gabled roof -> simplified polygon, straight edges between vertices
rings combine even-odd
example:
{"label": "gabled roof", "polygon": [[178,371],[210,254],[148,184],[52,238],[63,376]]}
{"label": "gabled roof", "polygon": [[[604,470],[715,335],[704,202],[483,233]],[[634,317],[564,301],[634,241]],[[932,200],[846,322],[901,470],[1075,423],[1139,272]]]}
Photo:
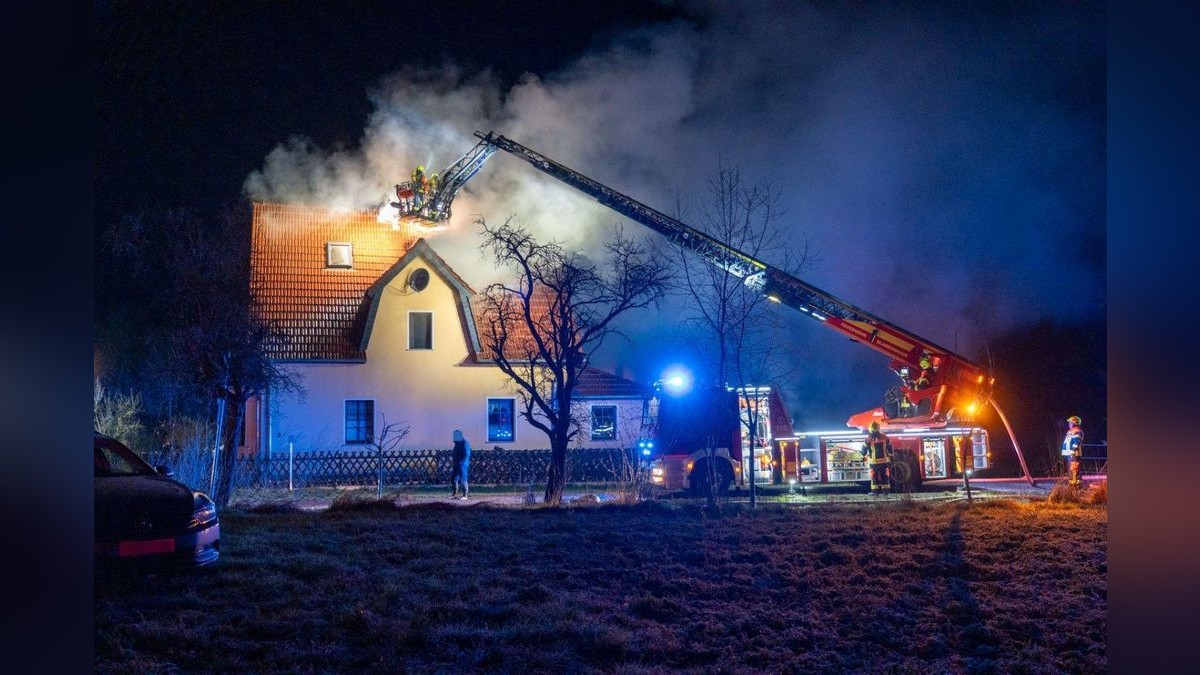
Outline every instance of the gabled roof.
{"label": "gabled roof", "polygon": [[[254,203],[253,208],[251,260],[251,283],[255,290],[260,314],[280,327],[290,338],[288,343],[276,348],[271,357],[287,361],[363,361],[382,290],[418,257],[454,291],[471,361],[491,361],[482,351],[481,339],[488,326],[483,295],[477,295],[410,226],[402,224],[399,229],[378,221],[375,212],[336,212],[325,208],[292,204]],[[589,367],[582,372],[576,395],[582,398],[642,397],[643,385]],[[350,243],[354,262],[349,270],[326,267],[326,243]],[[522,321],[509,325],[510,357],[521,358],[519,346],[533,339]],[[535,293],[531,307],[535,317],[544,317],[551,309],[545,292]]]}
{"label": "gabled roof", "polygon": [[[274,350],[272,357],[282,360],[363,360],[362,337],[369,309],[367,290],[409,250],[416,238],[411,228],[394,229],[391,225],[379,222],[374,212],[336,212],[325,208],[291,204],[255,203],[253,207],[251,260],[251,283],[256,293],[259,314],[280,327],[291,339]],[[347,242],[353,246],[353,266],[350,270],[326,268],[325,245],[329,242]]]}
{"label": "gabled roof", "polygon": [[463,328],[467,345],[472,355],[479,354],[480,346],[475,320],[472,315],[472,300],[474,292],[465,281],[452,270],[441,257],[436,254],[424,239],[418,239],[406,252],[366,290],[368,309],[359,349],[365,353],[369,342],[374,320],[383,291],[403,269],[416,259],[422,260],[454,291],[460,324]]}

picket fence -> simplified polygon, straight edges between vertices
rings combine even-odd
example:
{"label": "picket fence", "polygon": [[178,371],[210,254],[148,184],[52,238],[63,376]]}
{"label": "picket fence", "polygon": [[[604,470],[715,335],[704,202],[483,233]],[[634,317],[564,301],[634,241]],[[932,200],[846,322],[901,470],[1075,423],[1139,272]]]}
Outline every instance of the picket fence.
{"label": "picket fence", "polygon": [[[277,452],[268,457],[241,457],[235,472],[235,486],[240,487],[265,488],[342,487],[378,485],[381,473],[384,486],[428,486],[449,484],[451,472],[451,449],[432,449],[381,452],[369,450],[349,451]],[[469,480],[474,485],[518,485],[542,482],[546,479],[551,455],[551,449],[516,450],[494,449],[475,449],[469,462]],[[633,451],[624,449],[583,448],[567,450],[566,467],[568,483],[628,481],[636,462]]]}

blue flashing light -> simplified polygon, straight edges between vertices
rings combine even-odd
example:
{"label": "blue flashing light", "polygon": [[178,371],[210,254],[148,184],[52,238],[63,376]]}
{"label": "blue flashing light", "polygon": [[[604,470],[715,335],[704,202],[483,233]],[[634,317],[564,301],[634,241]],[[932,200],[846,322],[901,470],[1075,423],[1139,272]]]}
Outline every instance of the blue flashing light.
{"label": "blue flashing light", "polygon": [[692,386],[692,377],[689,370],[681,366],[672,366],[665,371],[660,381],[666,392],[672,395],[677,396],[685,394],[691,390]]}

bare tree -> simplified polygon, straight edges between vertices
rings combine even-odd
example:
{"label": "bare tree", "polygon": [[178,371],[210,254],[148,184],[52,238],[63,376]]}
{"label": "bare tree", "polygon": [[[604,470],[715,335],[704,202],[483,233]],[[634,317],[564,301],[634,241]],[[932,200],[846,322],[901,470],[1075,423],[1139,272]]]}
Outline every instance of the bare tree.
{"label": "bare tree", "polygon": [[237,442],[242,428],[245,402],[268,391],[303,393],[298,381],[269,357],[272,349],[286,338],[280,330],[261,319],[255,308],[255,298],[249,276],[249,219],[230,212],[212,224],[184,211],[152,210],[125,218],[109,235],[114,256],[126,262],[131,284],[155,289],[146,296],[145,343],[150,345],[148,363],[156,378],[171,380],[194,401],[215,402],[219,438],[213,499],[221,508],[227,506],[233,487]]}
{"label": "bare tree", "polygon": [[[752,453],[758,439],[761,414],[760,396],[751,388],[784,378],[793,367],[796,359],[787,359],[780,338],[780,313],[770,311],[768,297],[745,283],[743,279],[694,255],[687,246],[677,246],[678,290],[691,300],[689,321],[707,335],[713,347],[711,369],[716,379],[712,386],[722,390],[733,386],[738,400],[747,403],[742,425]],[[789,239],[780,227],[776,196],[768,185],[752,185],[744,182],[741,171],[722,162],[708,184],[705,198],[698,211],[697,228],[722,244],[759,260],[772,260],[772,265],[791,274],[799,271],[809,262],[809,244],[807,238]],[[707,443],[708,491],[709,506],[715,505],[718,479],[713,453],[716,438]],[[748,484],[752,506],[756,500],[752,460]],[[676,206],[682,221],[686,210],[681,202]]]}
{"label": "bare tree", "polygon": [[604,259],[598,264],[556,242],[541,243],[510,218],[498,226],[490,226],[481,218],[475,219],[483,234],[482,250],[489,251],[498,267],[511,269],[516,275],[511,283],[494,283],[485,290],[482,300],[481,338],[487,356],[506,374],[522,402],[521,416],[548,436],[552,453],[543,501],[559,505],[566,482],[566,451],[579,430],[572,413],[571,401],[589,357],[610,336],[618,333],[613,321],[626,312],[656,303],[661,297],[669,275],[647,250],[619,230],[605,246]]}
{"label": "bare tree", "polygon": [[380,411],[380,429],[369,439],[369,443],[374,450],[376,455],[378,480],[377,487],[377,498],[382,498],[384,479],[384,455],[395,449],[410,432],[411,426],[404,422],[388,423],[384,414]]}

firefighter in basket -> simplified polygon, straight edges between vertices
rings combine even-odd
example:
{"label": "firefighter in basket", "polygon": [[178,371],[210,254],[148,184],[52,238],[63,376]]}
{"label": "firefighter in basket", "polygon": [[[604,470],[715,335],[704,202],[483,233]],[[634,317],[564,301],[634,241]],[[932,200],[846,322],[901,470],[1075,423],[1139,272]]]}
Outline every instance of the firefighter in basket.
{"label": "firefighter in basket", "polygon": [[425,173],[425,169],[423,165],[418,165],[412,174],[413,196],[414,209],[420,209],[423,205],[424,201],[427,195],[429,187],[429,181]]}
{"label": "firefighter in basket", "polygon": [[933,364],[931,355],[927,352],[924,352],[919,361],[919,366],[920,370],[918,375],[914,384],[914,389],[924,389],[930,386],[930,378],[933,372]]}

